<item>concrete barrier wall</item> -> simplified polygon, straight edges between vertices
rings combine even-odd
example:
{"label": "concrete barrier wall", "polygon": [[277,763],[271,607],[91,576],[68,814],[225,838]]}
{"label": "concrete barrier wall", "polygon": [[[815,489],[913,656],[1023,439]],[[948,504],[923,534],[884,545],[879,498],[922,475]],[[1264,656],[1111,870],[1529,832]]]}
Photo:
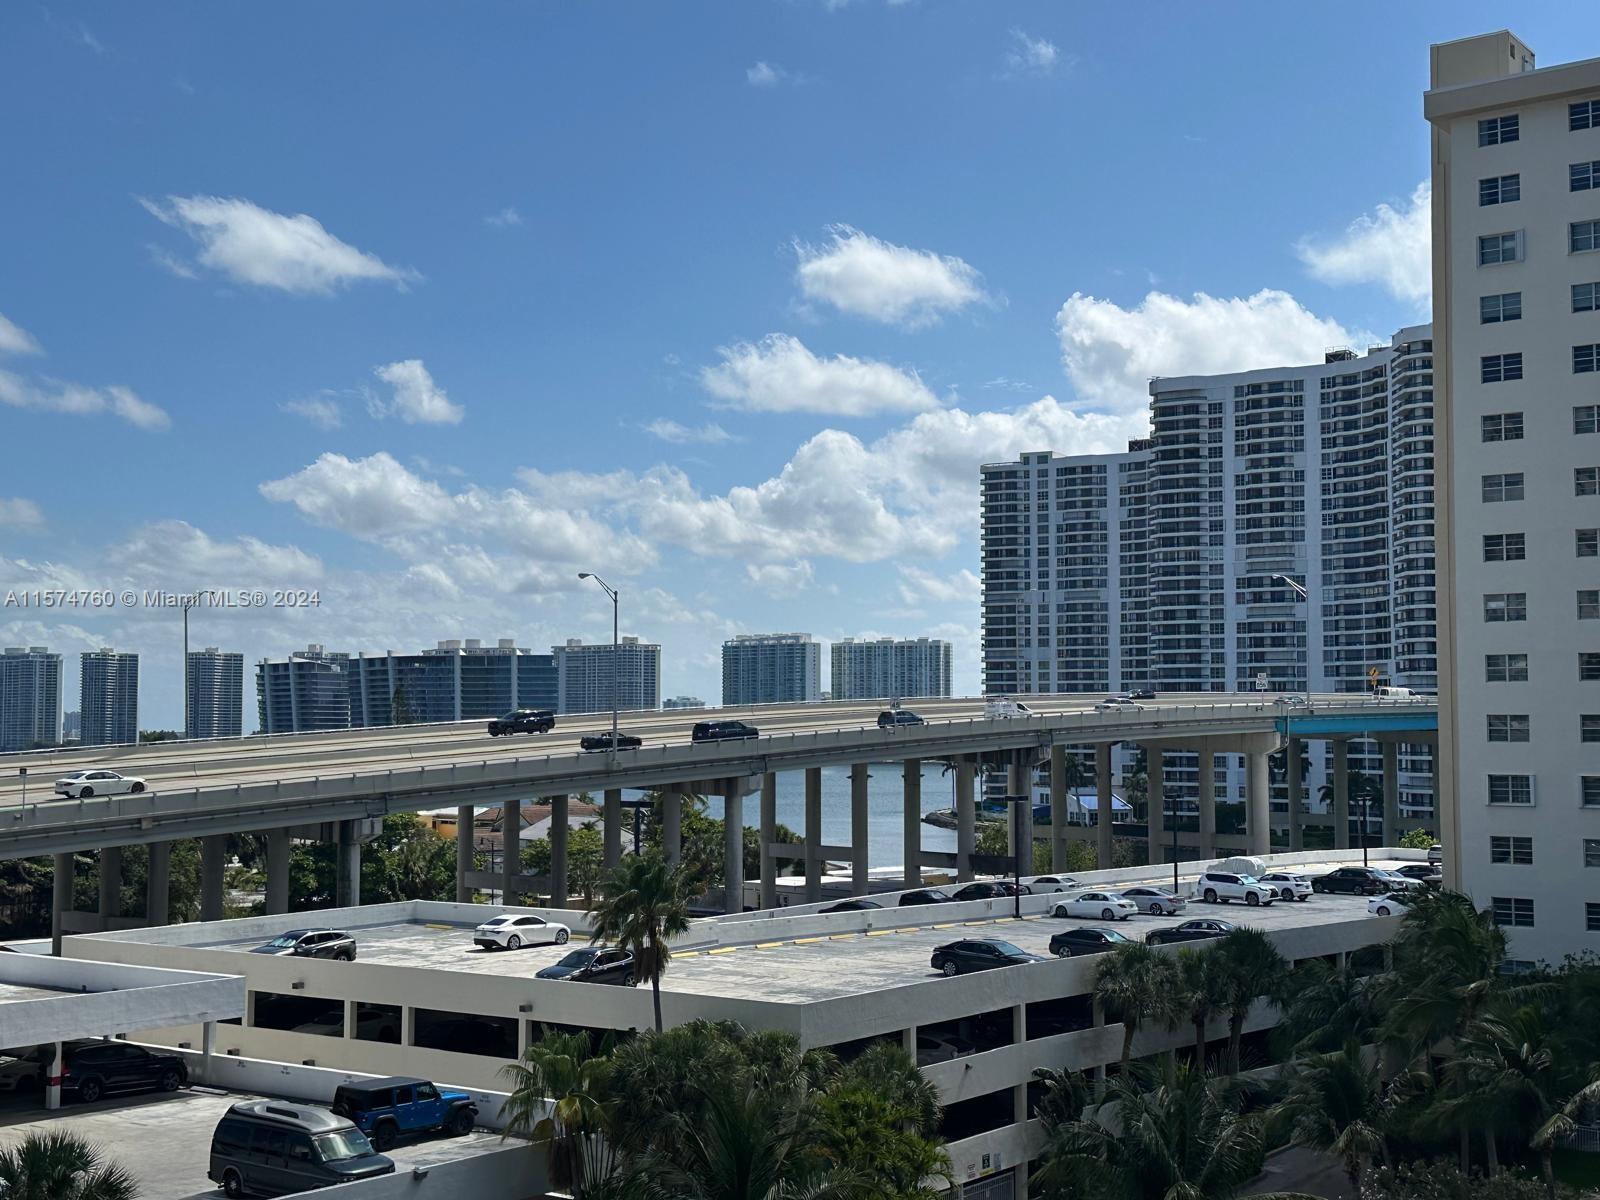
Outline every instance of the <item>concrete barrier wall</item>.
{"label": "concrete barrier wall", "polygon": [[539,1200],[564,1194],[549,1192],[544,1152],[527,1146],[509,1146],[505,1149],[479,1154],[415,1171],[398,1171],[393,1175],[318,1190],[318,1200],[470,1200]]}

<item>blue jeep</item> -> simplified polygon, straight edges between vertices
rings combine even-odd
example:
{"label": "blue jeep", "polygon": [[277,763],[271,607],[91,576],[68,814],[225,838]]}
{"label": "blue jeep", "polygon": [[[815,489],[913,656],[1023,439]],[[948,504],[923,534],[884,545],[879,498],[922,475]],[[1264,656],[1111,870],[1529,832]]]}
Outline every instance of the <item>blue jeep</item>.
{"label": "blue jeep", "polygon": [[439,1088],[430,1081],[409,1077],[390,1077],[343,1085],[336,1089],[332,1111],[347,1118],[364,1132],[380,1150],[388,1150],[402,1134],[441,1131],[453,1136],[464,1136],[473,1129],[479,1109],[468,1092]]}

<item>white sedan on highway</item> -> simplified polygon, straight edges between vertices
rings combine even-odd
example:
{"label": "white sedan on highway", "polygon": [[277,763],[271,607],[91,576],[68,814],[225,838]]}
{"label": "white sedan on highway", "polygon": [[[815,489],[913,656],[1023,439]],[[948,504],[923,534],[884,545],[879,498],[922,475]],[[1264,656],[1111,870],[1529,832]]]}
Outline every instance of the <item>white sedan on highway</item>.
{"label": "white sedan on highway", "polygon": [[1083,917],[1104,920],[1126,920],[1139,911],[1137,903],[1116,893],[1097,891],[1085,891],[1056,902],[1050,911],[1054,917]]}
{"label": "white sedan on highway", "polygon": [[145,779],[125,776],[115,771],[100,769],[87,769],[75,772],[55,781],[54,790],[57,794],[73,799],[142,792],[146,789]]}
{"label": "white sedan on highway", "polygon": [[525,945],[540,943],[566,944],[571,936],[567,925],[548,921],[536,915],[520,914],[501,914],[477,926],[473,938],[474,944],[484,949],[501,949],[516,950]]}

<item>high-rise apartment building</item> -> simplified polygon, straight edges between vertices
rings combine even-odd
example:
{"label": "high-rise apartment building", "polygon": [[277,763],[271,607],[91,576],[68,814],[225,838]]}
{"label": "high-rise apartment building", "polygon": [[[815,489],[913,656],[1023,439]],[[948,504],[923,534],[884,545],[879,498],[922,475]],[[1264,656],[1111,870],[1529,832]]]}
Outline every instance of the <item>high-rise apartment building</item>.
{"label": "high-rise apartment building", "polygon": [[922,697],[947,697],[951,695],[952,649],[948,641],[926,637],[899,640],[885,637],[876,639],[845,638],[831,645],[831,695],[834,700],[891,699]]}
{"label": "high-rise apartment building", "polygon": [[86,746],[134,743],[138,741],[138,691],[139,657],[137,653],[119,652],[110,647],[80,654],[80,698],[81,744]]}
{"label": "high-rise apartment building", "polygon": [[614,689],[617,709],[624,711],[654,710],[660,703],[660,646],[625,635],[615,647],[610,643],[585,644],[578,639],[568,639],[564,645],[553,647],[558,687],[556,706],[560,713],[596,713],[612,711]]}
{"label": "high-rise apartment building", "polygon": [[1503,31],[1434,46],[1425,112],[1432,129],[1433,233],[1438,469],[1441,822],[1446,882],[1468,891],[1506,929],[1513,958],[1557,962],[1564,954],[1600,948],[1600,58],[1535,70],[1534,55],[1517,37]]}
{"label": "high-rise apartment building", "polygon": [[344,729],[351,725],[349,653],[327,651],[320,644],[313,644],[283,659],[262,659],[255,665],[259,731],[268,734]]}
{"label": "high-rise apartment building", "polygon": [[356,728],[486,718],[520,707],[555,709],[558,695],[554,658],[515,646],[514,639],[500,639],[496,646],[485,646],[477,639],[440,641],[435,649],[413,654],[353,655],[348,659],[350,722]]}
{"label": "high-rise apartment building", "polygon": [[820,699],[821,646],[805,633],[739,635],[722,644],[722,702],[723,706],[814,702]]}
{"label": "high-rise apartment building", "polygon": [[28,647],[6,647],[0,655],[0,751],[15,751],[59,744],[62,739],[61,679],[62,657],[41,646]]}
{"label": "high-rise apartment building", "polygon": [[238,737],[242,735],[244,662],[242,653],[221,651],[214,646],[188,653],[186,667],[186,736],[193,738]]}

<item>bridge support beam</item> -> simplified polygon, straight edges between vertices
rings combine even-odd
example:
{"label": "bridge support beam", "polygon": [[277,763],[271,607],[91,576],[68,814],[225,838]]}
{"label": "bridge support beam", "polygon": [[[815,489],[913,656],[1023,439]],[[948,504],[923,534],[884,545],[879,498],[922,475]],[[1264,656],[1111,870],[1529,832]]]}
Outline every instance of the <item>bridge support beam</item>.
{"label": "bridge support beam", "polygon": [[1383,804],[1383,821],[1380,845],[1398,846],[1400,817],[1399,798],[1399,743],[1386,740],[1381,743]]}
{"label": "bridge support beam", "polygon": [[568,845],[570,812],[568,794],[557,794],[549,797],[550,809],[549,837],[551,852],[551,883],[550,906],[556,908],[568,907],[569,895]]}
{"label": "bridge support beam", "polygon": [[744,827],[743,814],[743,793],[739,780],[727,780],[723,786],[723,812],[725,840],[724,855],[725,895],[725,913],[742,913],[744,906],[744,884],[745,880],[743,842]]}
{"label": "bridge support beam", "polygon": [[868,805],[869,763],[856,763],[851,766],[851,853],[852,895],[865,896],[869,890],[869,828]]}
{"label": "bridge support beam", "polygon": [[1010,852],[1017,861],[1019,874],[1028,875],[1033,873],[1033,834],[1032,775],[1036,750],[1024,749],[1012,752],[1007,767],[1007,796],[1024,798],[1008,804],[1009,844]]}
{"label": "bridge support beam", "polygon": [[1438,741],[1429,742],[1429,767],[1432,802],[1431,816],[1427,826],[1436,840],[1442,836],[1442,808],[1440,792],[1440,754]]}
{"label": "bridge support beam", "polygon": [[1067,837],[1066,808],[1067,787],[1066,774],[1066,753],[1064,745],[1055,744],[1050,747],[1049,762],[1049,776],[1051,823],[1051,871],[1058,874],[1065,872],[1067,868],[1067,850],[1069,843]]}
{"label": "bridge support beam", "polygon": [[1349,771],[1348,740],[1336,737],[1331,743],[1333,762],[1333,794],[1331,803],[1335,849],[1344,849],[1350,846],[1349,813]]}
{"label": "bridge support beam", "polygon": [[360,906],[360,891],[361,846],[357,820],[338,821],[335,845],[335,865],[336,907],[343,908]]}
{"label": "bridge support beam", "polygon": [[266,913],[270,915],[286,914],[289,910],[289,872],[291,852],[291,841],[287,827],[268,830],[266,851],[267,871],[265,902]]}
{"label": "bridge support beam", "polygon": [[615,869],[620,864],[622,849],[622,819],[623,813],[621,789],[606,789],[603,798],[603,867],[608,871]]}
{"label": "bridge support beam", "polygon": [[149,926],[163,926],[169,923],[171,842],[149,843],[148,854],[146,900],[146,921]]}
{"label": "bridge support beam", "polygon": [[502,869],[501,904],[508,906],[517,904],[520,899],[516,882],[520,873],[520,846],[521,802],[505,801],[501,807],[501,865]]}
{"label": "bridge support beam", "polygon": [[676,786],[669,786],[661,792],[662,816],[662,851],[669,867],[678,867],[681,863],[681,818],[683,798],[682,793]]}
{"label": "bridge support beam", "polygon": [[922,838],[921,834],[922,782],[922,763],[920,759],[911,758],[903,761],[903,886],[908,889],[922,886]]}
{"label": "bridge support beam", "polygon": [[760,872],[759,907],[764,910],[777,907],[776,873],[777,863],[768,849],[776,839],[776,773],[769,772],[762,775],[760,793],[758,830],[760,842],[759,866]]}
{"label": "bridge support beam", "polygon": [[469,805],[458,807],[456,833],[456,903],[472,903],[473,889],[467,884],[467,873],[475,869],[475,807]]}
{"label": "bridge support beam", "polygon": [[975,764],[970,756],[964,756],[957,761],[955,788],[957,828],[957,882],[971,882],[974,877],[972,859],[976,845]]}
{"label": "bridge support beam", "polygon": [[821,900],[821,878],[823,862],[821,768],[806,768],[804,775],[804,799],[805,877],[804,898],[807,903],[815,903]]}
{"label": "bridge support beam", "polygon": [[1301,772],[1301,763],[1304,744],[1300,739],[1289,738],[1285,748],[1285,770],[1288,805],[1288,847],[1291,852],[1304,850],[1304,801],[1303,794],[1304,782]]}
{"label": "bridge support beam", "polygon": [[1163,846],[1166,842],[1164,824],[1165,812],[1164,753],[1161,744],[1145,745],[1147,767],[1147,859],[1150,864],[1161,864],[1164,860]]}
{"label": "bridge support beam", "polygon": [[1203,860],[1212,857],[1216,842],[1215,764],[1215,751],[1208,745],[1198,751],[1198,788],[1199,858]]}
{"label": "bridge support beam", "polygon": [[102,921],[121,916],[122,903],[123,869],[123,852],[121,846],[107,846],[100,850],[98,856],[98,911]]}
{"label": "bridge support beam", "polygon": [[1249,853],[1257,856],[1271,853],[1270,825],[1270,773],[1267,751],[1253,750],[1246,753],[1246,828]]}
{"label": "bridge support beam", "polygon": [[208,922],[221,920],[224,912],[225,884],[228,840],[226,835],[213,835],[201,839],[200,920]]}
{"label": "bridge support beam", "polygon": [[1113,852],[1114,812],[1112,770],[1112,743],[1097,743],[1095,747],[1097,800],[1096,815],[1097,868],[1108,869],[1112,866]]}
{"label": "bridge support beam", "polygon": [[75,856],[70,853],[53,855],[52,920],[52,953],[59,957],[61,953],[62,932],[65,915],[73,909]]}

